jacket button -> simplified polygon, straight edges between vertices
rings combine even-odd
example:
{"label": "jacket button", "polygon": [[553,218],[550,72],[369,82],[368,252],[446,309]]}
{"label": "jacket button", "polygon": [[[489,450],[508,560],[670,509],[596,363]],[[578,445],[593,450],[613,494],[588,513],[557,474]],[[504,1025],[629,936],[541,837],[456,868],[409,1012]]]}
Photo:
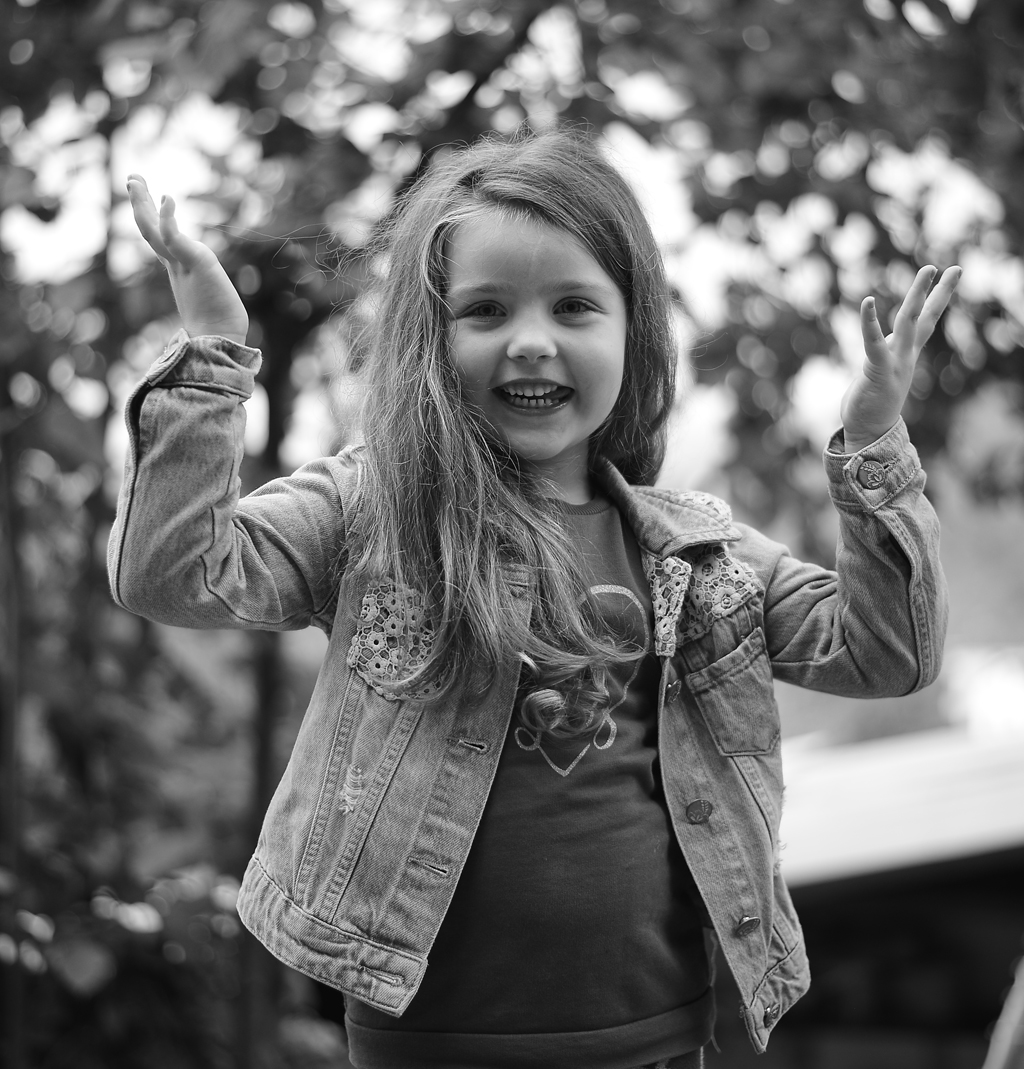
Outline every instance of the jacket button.
{"label": "jacket button", "polygon": [[885,465],[877,461],[867,460],[860,465],[857,475],[858,480],[862,486],[868,489],[877,489],[884,483],[886,470]]}
{"label": "jacket button", "polygon": [[698,825],[707,823],[713,810],[713,806],[711,802],[705,799],[699,799],[690,803],[686,808],[686,817],[690,824]]}
{"label": "jacket button", "polygon": [[665,700],[669,703],[673,703],[678,699],[681,689],[681,683],[679,680],[675,680],[667,686],[665,693]]}
{"label": "jacket button", "polygon": [[761,922],[759,917],[748,916],[744,915],[736,926],[735,933],[739,936],[746,936],[757,930],[760,926]]}
{"label": "jacket button", "polygon": [[778,1019],[781,1011],[779,1004],[771,1004],[764,1011],[763,1021],[765,1028],[771,1028]]}

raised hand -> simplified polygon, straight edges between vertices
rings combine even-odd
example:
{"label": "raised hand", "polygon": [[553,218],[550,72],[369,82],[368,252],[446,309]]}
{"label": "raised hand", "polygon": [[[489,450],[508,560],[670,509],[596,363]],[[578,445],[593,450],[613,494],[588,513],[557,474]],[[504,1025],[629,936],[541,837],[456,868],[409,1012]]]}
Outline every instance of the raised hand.
{"label": "raised hand", "polygon": [[174,215],[174,200],[169,197],[162,198],[158,213],[143,177],[132,174],[127,179],[128,194],[139,230],[167,269],[173,294],[184,326],[190,336],[219,335],[244,345],[248,328],[248,317],[241,299],[213,251],[205,245],[180,233]]}
{"label": "raised hand", "polygon": [[897,422],[909,391],[918,357],[950,299],[962,272],[960,267],[948,267],[932,290],[932,283],[938,273],[936,268],[927,265],[919,271],[896,316],[891,334],[884,336],[878,320],[873,296],[865,298],[861,306],[861,321],[866,357],[861,373],[846,391],[841,406],[846,452],[852,453],[874,442]]}

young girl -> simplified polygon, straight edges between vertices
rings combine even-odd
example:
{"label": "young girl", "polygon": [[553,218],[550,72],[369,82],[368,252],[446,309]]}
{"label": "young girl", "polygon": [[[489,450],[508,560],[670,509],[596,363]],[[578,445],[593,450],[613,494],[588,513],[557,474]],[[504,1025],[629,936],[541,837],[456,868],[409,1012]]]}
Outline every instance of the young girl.
{"label": "young girl", "polygon": [[707,494],[656,489],[677,359],[661,257],[629,186],[585,139],[557,134],[478,146],[438,160],[393,213],[376,291],[364,446],[313,463],[238,500],[244,409],[261,356],[246,345],[246,312],[212,251],[178,233],[171,200],[156,209],[141,178],[128,179],[139,229],[167,267],[186,333],[151,370],[127,406],[131,449],[108,560],[114,598],[126,608],[164,622],[191,627],[324,628],[331,640],[317,686],[243,884],[238,909],[245,924],[286,964],[346,993],[351,1062],[362,1069],[699,1066],[714,1023],[707,934],[720,946],[741,994],[741,1013],[755,1049],[810,982],[801,932],[777,864],[782,781],[773,679],[856,697],[910,693],[938,674],[946,612],[935,515],[922,494],[924,477],[900,416],[918,354],[952,293],[960,270],[920,271],[887,339],[869,298],[861,309],[867,363],[842,404],[843,425],[824,455],[841,529],[836,573],[797,561]]}

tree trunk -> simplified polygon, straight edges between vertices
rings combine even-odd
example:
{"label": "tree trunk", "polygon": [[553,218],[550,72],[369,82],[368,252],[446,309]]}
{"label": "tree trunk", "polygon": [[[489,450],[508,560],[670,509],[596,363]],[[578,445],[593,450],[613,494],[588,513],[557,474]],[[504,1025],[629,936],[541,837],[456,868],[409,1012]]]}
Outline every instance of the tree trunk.
{"label": "tree trunk", "polygon": [[[15,920],[18,886],[20,825],[17,731],[18,703],[18,662],[19,640],[18,585],[12,491],[14,454],[12,438],[0,439],[0,932],[18,941]],[[5,956],[0,967],[0,1062],[9,1069],[24,1069],[23,1000],[22,968],[17,960],[7,961]]]}

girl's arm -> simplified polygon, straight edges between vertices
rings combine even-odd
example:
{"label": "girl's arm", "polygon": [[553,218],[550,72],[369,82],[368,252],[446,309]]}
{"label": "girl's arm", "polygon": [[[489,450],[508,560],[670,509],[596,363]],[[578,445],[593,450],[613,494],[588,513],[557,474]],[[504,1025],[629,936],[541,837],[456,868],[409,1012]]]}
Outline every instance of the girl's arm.
{"label": "girl's arm", "polygon": [[738,548],[764,584],[765,634],[775,678],[800,686],[860,698],[899,696],[922,688],[934,681],[940,670],[948,615],[947,589],[939,558],[939,522],[923,491],[926,479],[902,419],[885,434],[859,453],[844,453],[842,432],[835,436],[824,454],[830,495],[840,518],[835,571],[794,558],[785,547],[748,528]]}
{"label": "girl's arm", "polygon": [[765,620],[768,645],[776,677],[801,686],[860,697],[899,695],[933,682],[940,668],[948,611],[946,587],[938,555],[940,525],[923,492],[925,477],[900,415],[920,352],[946,306],[960,276],[960,268],[949,268],[929,294],[936,270],[926,266],[918,274],[894,322],[893,334],[883,337],[871,297],[863,302],[861,312],[866,355],[864,367],[842,402],[843,433],[835,436],[824,455],[831,496],[840,517],[836,572],[795,560],[784,548],[751,531],[744,540],[747,556],[765,585]]}
{"label": "girl's arm", "polygon": [[133,177],[128,186],[141,231],[168,267],[176,299],[191,338],[180,340],[152,367],[129,401],[126,413],[130,445],[116,519],[107,554],[114,599],[130,610],[166,623],[196,627],[297,628],[314,622],[329,630],[346,543],[344,513],[356,477],[353,463],[337,457],[314,462],[240,500],[239,493],[245,419],[243,403],[251,394],[261,354],[243,344],[248,320],[238,296],[212,251],[176,231],[172,203],[166,200],[158,217],[142,180]]}

